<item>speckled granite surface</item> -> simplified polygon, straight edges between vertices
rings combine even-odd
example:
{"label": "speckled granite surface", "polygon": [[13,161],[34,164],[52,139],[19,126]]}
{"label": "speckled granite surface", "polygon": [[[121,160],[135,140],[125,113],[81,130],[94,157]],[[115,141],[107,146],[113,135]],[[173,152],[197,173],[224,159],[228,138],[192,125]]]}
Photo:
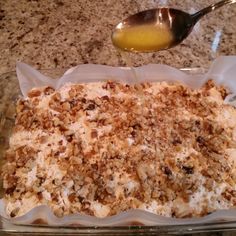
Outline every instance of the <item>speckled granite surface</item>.
{"label": "speckled granite surface", "polygon": [[[185,10],[186,11],[193,12],[206,6],[208,1],[198,0],[200,1],[184,0],[179,1],[155,0],[99,0],[93,1],[81,0],[0,0],[0,73],[14,70],[16,61],[23,61],[32,65],[38,68],[44,69],[60,67],[69,67],[83,63],[95,63],[113,65],[125,65],[125,63],[113,47],[110,39],[111,31],[116,24],[122,19],[135,12],[153,7],[167,5]],[[180,45],[170,50],[156,53],[129,55],[131,60],[134,65],[139,65],[151,63],[163,63],[174,66],[178,68],[187,67],[202,67],[207,68],[213,59],[218,55],[236,55],[236,5],[231,5],[214,12],[201,20],[187,40]],[[217,47],[217,37],[219,37],[219,44]]]}
{"label": "speckled granite surface", "polygon": [[[16,61],[23,61],[30,64],[39,69],[60,68],[67,68],[78,64],[87,63],[94,63],[118,66],[124,66],[125,63],[113,47],[110,40],[111,31],[118,22],[129,15],[138,11],[162,5],[167,5],[188,11],[193,12],[205,6],[207,1],[200,0],[196,1],[188,0],[174,1],[158,0],[93,0],[10,0],[0,0],[0,74],[5,72],[14,70]],[[129,58],[135,66],[151,63],[164,63],[178,68],[189,67],[199,67],[208,68],[213,59],[219,55],[236,55],[236,5],[232,6],[227,6],[211,14],[203,19],[197,24],[189,38],[180,45],[170,50],[156,53],[144,54],[130,54]],[[229,236],[236,235],[234,232],[224,232],[226,233],[194,234],[201,236],[206,235],[217,236],[222,235]]]}

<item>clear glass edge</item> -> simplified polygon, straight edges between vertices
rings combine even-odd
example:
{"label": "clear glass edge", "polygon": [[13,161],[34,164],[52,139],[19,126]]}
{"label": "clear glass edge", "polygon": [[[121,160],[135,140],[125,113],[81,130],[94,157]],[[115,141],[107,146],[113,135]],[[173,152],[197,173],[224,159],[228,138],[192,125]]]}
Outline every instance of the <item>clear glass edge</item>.
{"label": "clear glass edge", "polygon": [[236,231],[236,221],[228,222],[223,222],[203,224],[187,225],[180,225],[176,226],[172,225],[158,226],[125,226],[103,227],[86,227],[82,226],[78,227],[54,227],[43,225],[14,225],[8,222],[3,219],[5,228],[1,229],[0,228],[0,232],[17,233],[25,234],[40,233],[40,235],[45,234],[61,234],[65,235],[66,234],[82,234],[86,235],[91,234],[101,234],[114,233],[118,234],[129,233],[141,234],[146,233],[154,233],[177,234],[201,233],[205,232],[207,233],[213,232]]}
{"label": "clear glass edge", "polygon": [[[86,227],[82,226],[76,227],[53,227],[45,225],[18,225],[12,224],[4,218],[0,217],[0,223],[1,221],[0,229],[0,233],[7,233],[16,234],[20,233],[21,235],[26,234],[56,234],[62,235],[69,234],[77,234],[90,235],[114,233],[119,234],[129,233],[134,234],[141,234],[145,233],[152,234],[160,233],[171,234],[195,233],[210,232],[236,231],[236,221],[225,222],[207,223],[208,224],[181,225],[175,226],[177,225],[140,226],[125,226],[103,227]],[[58,76],[63,74],[68,68],[56,68],[54,69],[44,69],[39,71],[41,72],[50,75]],[[206,70],[202,68],[181,68],[180,70],[184,72],[192,74],[199,75],[206,73]],[[0,79],[9,76],[16,75],[16,71],[10,71],[4,73],[0,75]]]}

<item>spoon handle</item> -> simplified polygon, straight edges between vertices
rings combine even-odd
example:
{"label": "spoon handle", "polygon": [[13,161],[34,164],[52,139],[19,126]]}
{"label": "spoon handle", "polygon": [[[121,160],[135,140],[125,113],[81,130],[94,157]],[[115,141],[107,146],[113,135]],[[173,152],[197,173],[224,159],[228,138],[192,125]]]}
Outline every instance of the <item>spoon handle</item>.
{"label": "spoon handle", "polygon": [[213,11],[225,5],[236,3],[236,0],[223,0],[219,2],[211,5],[199,11],[192,15],[192,18],[195,22],[196,23],[200,18],[209,13],[212,11]]}

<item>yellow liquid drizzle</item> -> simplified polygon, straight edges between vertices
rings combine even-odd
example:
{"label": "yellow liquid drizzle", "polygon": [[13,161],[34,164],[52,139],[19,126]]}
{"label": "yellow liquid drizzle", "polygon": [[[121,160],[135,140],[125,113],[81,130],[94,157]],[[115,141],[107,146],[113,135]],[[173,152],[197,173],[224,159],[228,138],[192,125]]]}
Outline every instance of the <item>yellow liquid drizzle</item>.
{"label": "yellow liquid drizzle", "polygon": [[171,44],[173,40],[173,36],[171,32],[168,27],[164,24],[159,24],[161,25],[142,25],[122,28],[120,29],[116,29],[112,36],[112,40],[114,45],[119,48],[124,50],[140,52],[148,52],[161,50],[169,47]]}
{"label": "yellow liquid drizzle", "polygon": [[145,97],[143,91],[141,84],[140,86],[140,81],[138,79],[135,69],[134,69],[132,61],[131,61],[129,56],[127,52],[117,49],[119,54],[120,54],[121,58],[126,62],[126,64],[131,70],[132,75],[134,79],[135,85],[137,89],[137,95],[140,99],[141,103],[142,108],[143,107],[142,104],[144,104]]}
{"label": "yellow liquid drizzle", "polygon": [[140,25],[129,27],[125,27],[117,28],[114,32],[112,36],[112,41],[114,45],[119,49],[118,51],[122,58],[131,69],[134,78],[135,78],[137,89],[137,94],[141,101],[141,105],[144,104],[145,98],[145,94],[144,96],[143,90],[138,80],[137,76],[130,59],[124,51],[143,52],[149,52],[161,50],[169,47],[173,41],[173,36],[171,32],[168,27],[164,24],[150,25]]}
{"label": "yellow liquid drizzle", "polygon": [[139,83],[135,70],[133,66],[133,64],[130,58],[128,53],[119,49],[117,49],[118,52],[121,57],[126,64],[128,68],[129,67],[131,69],[132,75],[136,84]]}

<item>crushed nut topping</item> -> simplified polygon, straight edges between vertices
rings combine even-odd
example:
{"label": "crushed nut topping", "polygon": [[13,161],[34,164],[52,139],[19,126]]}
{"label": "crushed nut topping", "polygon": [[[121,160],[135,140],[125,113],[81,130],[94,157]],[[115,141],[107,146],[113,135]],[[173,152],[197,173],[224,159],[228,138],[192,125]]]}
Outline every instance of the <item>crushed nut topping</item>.
{"label": "crushed nut topping", "polygon": [[84,84],[67,84],[56,91],[50,87],[33,89],[27,98],[17,101],[17,114],[14,131],[10,139],[10,147],[6,154],[7,161],[2,172],[4,183],[7,214],[12,217],[23,215],[34,207],[43,204],[48,205],[57,216],[80,213],[103,217],[116,214],[122,211],[137,208],[149,211],[160,215],[174,217],[184,217],[203,216],[215,210],[232,208],[236,206],[236,109],[229,105],[224,104],[224,99],[227,94],[226,88],[216,86],[211,80],[200,89],[194,90],[181,84],[160,82],[146,83],[136,86],[109,81]]}

